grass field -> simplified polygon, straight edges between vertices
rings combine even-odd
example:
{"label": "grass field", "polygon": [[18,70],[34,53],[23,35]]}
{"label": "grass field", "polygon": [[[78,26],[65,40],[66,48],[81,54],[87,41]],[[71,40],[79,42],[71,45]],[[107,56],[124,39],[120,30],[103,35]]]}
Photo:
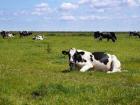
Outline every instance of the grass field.
{"label": "grass field", "polygon": [[[70,35],[55,35],[51,36],[46,34],[47,39],[43,41],[35,41],[30,37],[22,38],[16,37],[13,39],[4,39],[0,38],[0,105],[140,105],[140,39],[132,37],[131,38],[126,35],[120,33],[118,36],[118,41],[115,43],[104,41],[100,42],[96,40],[95,41],[91,35],[72,36]],[[114,54],[119,58],[122,64],[122,70],[128,70],[128,72],[125,71],[121,73],[107,74],[103,72],[97,72],[99,71],[82,73],[75,71],[66,73],[61,72],[68,68],[68,62],[67,57],[61,54],[61,51],[68,49],[73,47],[89,51],[104,51],[109,53]]]}

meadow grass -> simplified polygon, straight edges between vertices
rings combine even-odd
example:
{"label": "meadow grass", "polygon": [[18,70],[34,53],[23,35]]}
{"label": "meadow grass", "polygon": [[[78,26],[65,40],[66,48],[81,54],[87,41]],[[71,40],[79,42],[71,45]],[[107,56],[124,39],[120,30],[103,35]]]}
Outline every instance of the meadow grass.
{"label": "meadow grass", "polygon": [[[23,38],[16,37],[13,39],[4,39],[0,38],[0,105],[139,105],[140,103],[140,39],[132,37],[132,38],[128,37],[127,35],[121,34],[118,35],[118,40],[116,43],[108,42],[104,40],[101,42],[96,40],[90,35],[85,35],[81,34],[81,36],[61,35],[58,36],[56,35],[51,36],[46,34],[47,39],[43,41],[34,41],[31,37]],[[82,73],[76,71],[64,73],[63,71],[68,68],[68,57],[61,54],[61,51],[68,49],[73,47],[89,51],[104,51],[109,53],[114,54],[119,58],[122,64],[122,70],[129,70],[121,73],[107,74],[103,72],[97,72],[99,71]],[[62,32],[58,34],[63,34]]]}

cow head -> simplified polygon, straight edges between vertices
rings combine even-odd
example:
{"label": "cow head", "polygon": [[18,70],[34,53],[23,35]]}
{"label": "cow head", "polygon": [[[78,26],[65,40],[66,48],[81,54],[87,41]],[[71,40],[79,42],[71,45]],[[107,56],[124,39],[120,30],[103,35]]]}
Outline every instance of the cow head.
{"label": "cow head", "polygon": [[72,63],[76,63],[77,60],[79,62],[82,61],[82,57],[80,56],[84,54],[84,52],[79,52],[74,48],[72,48],[68,51],[62,51],[62,54],[70,56],[69,57],[69,62]]}
{"label": "cow head", "polygon": [[77,52],[75,48],[72,48],[68,51],[62,51],[62,54],[70,56],[69,57],[69,62],[71,63],[75,63],[74,56],[76,52]]}
{"label": "cow head", "polygon": [[79,52],[74,48],[69,49],[71,50],[66,51],[62,51],[62,54],[70,56],[69,57],[69,62],[70,70],[75,70],[76,68],[76,61],[82,61],[81,53],[82,54],[84,54],[84,52]]}
{"label": "cow head", "polygon": [[99,31],[95,32],[94,33],[94,37],[95,39],[100,37],[101,36]]}

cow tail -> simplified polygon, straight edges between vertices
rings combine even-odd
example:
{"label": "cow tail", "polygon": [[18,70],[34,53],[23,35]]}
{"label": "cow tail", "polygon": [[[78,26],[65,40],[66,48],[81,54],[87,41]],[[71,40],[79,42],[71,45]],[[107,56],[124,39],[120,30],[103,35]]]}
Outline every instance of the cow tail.
{"label": "cow tail", "polygon": [[112,71],[113,69],[113,60],[110,65],[110,70],[108,71]]}

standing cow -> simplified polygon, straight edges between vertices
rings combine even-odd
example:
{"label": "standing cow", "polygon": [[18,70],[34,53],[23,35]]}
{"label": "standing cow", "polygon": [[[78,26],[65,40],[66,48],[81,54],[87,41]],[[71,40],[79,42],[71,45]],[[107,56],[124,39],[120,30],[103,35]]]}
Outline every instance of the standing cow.
{"label": "standing cow", "polygon": [[32,32],[24,31],[20,32],[19,31],[20,37],[26,36],[28,36],[32,35]]}
{"label": "standing cow", "polygon": [[108,73],[121,72],[121,64],[117,57],[114,55],[109,54],[102,52],[92,52],[94,53],[86,51],[73,48],[69,49],[71,50],[66,51],[62,51],[62,54],[67,55],[69,56],[69,60],[70,70],[71,70],[76,67],[80,68],[80,71],[82,72],[89,71],[87,70],[91,69],[106,71]]}
{"label": "standing cow", "polygon": [[140,38],[140,34],[137,32],[129,32],[129,36],[136,36]]}
{"label": "standing cow", "polygon": [[107,39],[108,42],[111,38],[112,42],[114,42],[118,39],[117,38],[114,32],[102,32],[96,31],[98,32],[94,32],[94,38],[97,39],[102,40],[103,39]]}

